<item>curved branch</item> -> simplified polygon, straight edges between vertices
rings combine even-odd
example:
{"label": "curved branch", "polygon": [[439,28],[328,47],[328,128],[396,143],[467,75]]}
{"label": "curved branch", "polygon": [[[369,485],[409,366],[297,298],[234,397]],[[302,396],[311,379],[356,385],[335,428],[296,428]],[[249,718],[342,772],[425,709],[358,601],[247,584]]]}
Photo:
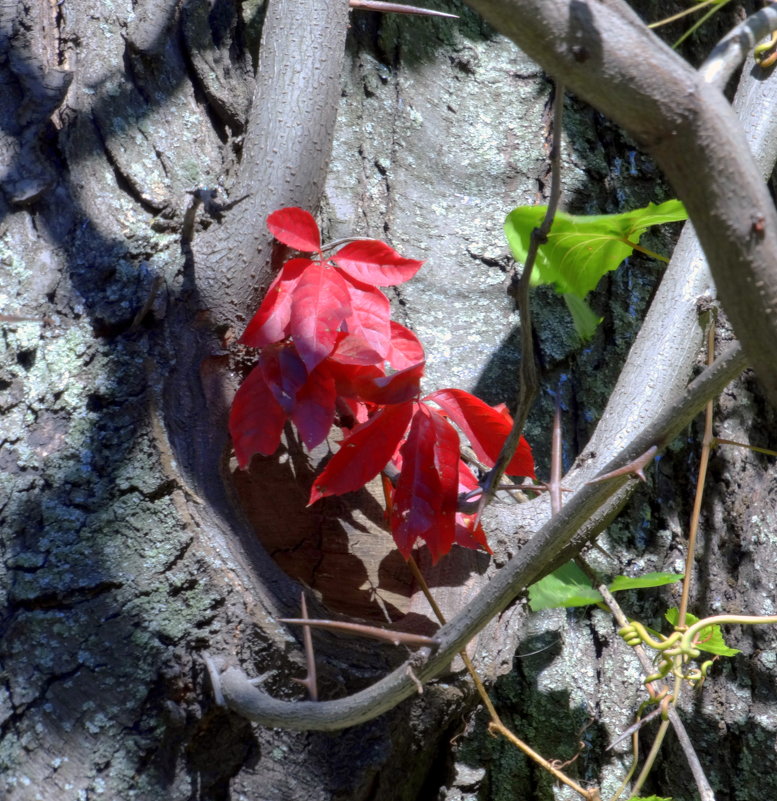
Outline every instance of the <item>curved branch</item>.
{"label": "curved branch", "polygon": [[[663,406],[668,404],[684,390],[702,344],[703,332],[699,323],[698,300],[704,296],[715,297],[715,287],[705,258],[692,224],[688,223],[684,227],[652,303],[622,370],[604,413],[585,451],[607,454],[622,446]],[[745,68],[733,103],[733,107],[745,131],[747,142],[764,178],[771,174],[777,159],[777,129],[771,123],[777,111],[777,82],[763,79],[763,73],[750,58]],[[590,477],[590,471],[585,468],[573,477],[565,478],[566,486],[574,486]],[[777,10],[772,17],[777,22]],[[732,33],[722,41],[732,39]]]}
{"label": "curved branch", "polygon": [[227,215],[222,225],[214,226],[196,238],[193,247],[195,274],[199,300],[215,323],[240,327],[257,306],[269,275],[273,243],[264,223],[268,214],[281,206],[294,205],[317,209],[329,161],[340,92],[340,79],[344,55],[348,8],[347,0],[295,0],[294,2],[269,2],[263,28],[256,83],[237,180],[232,190],[233,197],[248,196]]}
{"label": "curved branch", "polygon": [[542,67],[629,132],[657,161],[686,207],[704,249],[724,307],[771,401],[777,405],[777,373],[774,369],[774,355],[777,351],[777,213],[732,109],[718,89],[710,86],[682,59],[651,33],[627,5],[619,0],[588,2],[583,0],[467,0],[495,28],[510,38]]}
{"label": "curved branch", "polygon": [[[428,648],[421,649],[411,660],[369,688],[342,699],[316,703],[307,701],[291,702],[276,699],[254,686],[244,672],[236,667],[229,667],[219,676],[220,688],[227,706],[244,717],[263,725],[306,730],[336,730],[364,722],[380,715],[417,691],[417,681],[427,682],[445,669],[455,655],[497,614],[503,610],[531,583],[560,564],[598,532],[607,516],[607,506],[615,502],[627,479],[583,486],[557,516],[553,517],[480,592],[455,619],[440,629],[436,638],[439,648],[432,654]],[[720,392],[747,365],[741,348],[736,344],[692,383],[676,404],[664,411],[650,427],[631,442],[605,470],[609,470],[627,463],[653,445],[664,446],[688,424],[708,400]]]}
{"label": "curved branch", "polygon": [[708,83],[722,90],[731,76],[753,50],[758,41],[764,38],[777,28],[777,8],[770,5],[747,18],[726,35],[712,51],[699,69],[700,76]]}

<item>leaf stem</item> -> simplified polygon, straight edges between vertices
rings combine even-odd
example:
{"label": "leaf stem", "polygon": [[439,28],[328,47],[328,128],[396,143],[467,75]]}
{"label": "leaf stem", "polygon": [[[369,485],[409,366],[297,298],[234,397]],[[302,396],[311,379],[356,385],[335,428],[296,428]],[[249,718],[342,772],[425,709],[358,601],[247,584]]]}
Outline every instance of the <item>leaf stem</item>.
{"label": "leaf stem", "polygon": [[647,256],[668,264],[670,259],[637,243],[632,242],[626,238],[620,240],[625,244],[637,251]]}

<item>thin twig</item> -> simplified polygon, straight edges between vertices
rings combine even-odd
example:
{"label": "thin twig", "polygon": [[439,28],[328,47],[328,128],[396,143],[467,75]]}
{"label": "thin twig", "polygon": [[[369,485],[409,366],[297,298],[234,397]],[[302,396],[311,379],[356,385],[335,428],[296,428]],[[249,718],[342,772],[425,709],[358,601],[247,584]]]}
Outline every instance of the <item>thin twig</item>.
{"label": "thin twig", "polygon": [[714,437],[711,444],[714,447],[721,445],[732,445],[744,448],[759,453],[771,456],[777,456],[777,452],[776,451],[732,440]]}
{"label": "thin twig", "polygon": [[[686,624],[686,618],[695,557],[696,540],[706,477],[713,437],[713,404],[711,400],[705,405],[705,426],[702,444],[700,463],[697,479],[693,509],[689,526],[688,541],[686,548],[686,555],[685,574],[683,582],[678,614],[677,627],[682,630]],[[707,365],[713,364],[714,359],[714,315],[708,326],[707,335]]]}
{"label": "thin twig", "polygon": [[293,625],[325,629],[359,635],[390,642],[396,645],[402,645],[434,648],[439,644],[434,638],[423,635],[405,632],[389,630],[362,624],[329,620],[319,620],[279,618],[278,622]]}
{"label": "thin twig", "polygon": [[551,446],[551,467],[550,480],[548,486],[551,503],[551,515],[560,513],[562,506],[561,479],[562,475],[562,442],[561,419],[560,388],[556,393]]}
{"label": "thin twig", "polygon": [[[585,790],[514,734],[502,721],[475,667],[465,650],[461,650],[459,654],[491,719],[488,726],[489,732],[500,734],[547,771],[559,781],[569,786],[588,801],[599,801],[598,789]],[[408,564],[415,579],[425,596],[439,622],[444,626],[447,622],[439,606],[433,596],[416,562],[411,556],[408,560]]]}
{"label": "thin twig", "polygon": [[[671,705],[668,709],[668,718],[672,725],[689,765],[702,801],[715,801],[714,793],[696,753],[693,744],[675,707]],[[630,623],[614,596],[604,584],[600,584],[597,588],[614,617],[616,622],[621,629]],[[640,645],[632,648],[646,674],[652,673],[654,668],[650,658],[643,647]],[[648,692],[655,698],[664,690],[660,687],[648,685]]]}
{"label": "thin twig", "polygon": [[349,0],[349,6],[353,9],[371,10],[383,13],[398,13],[458,19],[458,15],[441,12],[435,10],[378,0]]}
{"label": "thin twig", "polygon": [[655,29],[683,18],[700,10],[705,7],[719,1],[717,0],[704,0],[704,1],[670,16],[649,24],[647,27],[651,29]]}
{"label": "thin twig", "polygon": [[307,674],[305,679],[295,679],[296,682],[303,685],[307,690],[311,701],[318,701],[316,666],[307,608],[304,590],[301,593],[301,607],[303,631],[303,641],[306,659]]}
{"label": "thin twig", "polygon": [[[632,789],[633,796],[638,796],[655,762],[670,724],[669,718],[662,720],[655,738],[649,751],[642,769]],[[675,680],[676,689],[681,683],[680,679]]]}
{"label": "thin twig", "polygon": [[559,781],[570,787],[588,801],[600,801],[600,796],[598,788],[587,790],[572,780],[516,736],[500,722],[492,720],[489,724],[489,731],[499,733],[520,750],[551,774]]}
{"label": "thin twig", "polygon": [[592,484],[600,483],[621,476],[630,475],[635,477],[644,483],[646,480],[644,470],[654,459],[658,452],[658,447],[653,445],[641,455],[624,466],[598,476],[587,483]]}
{"label": "thin twig", "polygon": [[539,247],[547,241],[561,198],[561,139],[563,116],[564,85],[557,81],[555,87],[552,141],[550,156],[551,186],[546,213],[541,225],[533,230],[524,266],[518,286],[517,304],[520,321],[521,340],[520,390],[512,429],[503,446],[494,466],[484,480],[477,518],[491,501],[519,443],[528,414],[538,390],[538,380],[535,359],[529,291],[531,275]]}
{"label": "thin twig", "polygon": [[[477,690],[492,720],[501,722],[497,712],[487,692],[466,651],[462,649],[459,654],[474,683]],[[443,613],[432,594],[425,579],[412,555],[408,560],[408,564],[415,579],[431,608],[441,625],[445,625],[447,621]]]}
{"label": "thin twig", "polygon": [[636,733],[645,725],[660,715],[663,711],[660,706],[654,708],[651,712],[644,716],[638,718],[636,722],[622,732],[607,746],[606,750],[611,750],[621,742]]}

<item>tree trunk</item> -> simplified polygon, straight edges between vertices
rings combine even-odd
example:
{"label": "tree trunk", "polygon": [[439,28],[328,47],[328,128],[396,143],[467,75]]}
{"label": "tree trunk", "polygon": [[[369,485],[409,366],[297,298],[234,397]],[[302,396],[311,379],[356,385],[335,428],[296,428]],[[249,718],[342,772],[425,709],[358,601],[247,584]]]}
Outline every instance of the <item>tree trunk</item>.
{"label": "tree trunk", "polygon": [[[326,453],[300,454],[290,439],[283,457],[255,458],[250,472],[237,473],[230,459],[225,422],[232,392],[251,357],[233,345],[271,278],[272,244],[262,222],[279,205],[317,206],[327,240],[358,234],[386,239],[406,256],[428,260],[419,277],[391,297],[400,319],[415,330],[428,350],[428,389],[451,386],[475,390],[490,402],[513,401],[518,356],[502,220],[514,205],[543,201],[546,185],[549,82],[532,62],[457,3],[459,22],[352,13],[345,47],[345,3],[324,0],[280,4],[185,2],[55,5],[34,1],[0,7],[4,176],[0,198],[2,452],[0,458],[2,637],[0,644],[0,787],[10,801],[89,798],[220,799],[474,799],[567,797],[516,754],[486,738],[468,686],[453,672],[375,721],[331,735],[256,727],[215,703],[204,657],[239,663],[279,699],[300,699],[304,660],[296,636],[275,619],[297,615],[301,580],[318,610],[424,628],[429,616],[382,526],[382,512],[371,495],[304,508],[314,469]],[[595,747],[578,761],[581,776],[612,783],[627,757],[602,757],[601,745],[629,722],[639,698],[638,678],[603,615],[548,613],[528,618],[518,605],[510,612],[516,628],[491,654],[490,679],[516,667],[495,684],[502,711],[550,758],[574,752],[582,723],[594,719],[583,738]],[[540,357],[546,384],[564,396],[567,462],[574,460],[605,404],[659,276],[655,263],[636,257],[606,280],[593,299],[605,321],[592,346],[580,351],[562,303],[549,289],[535,294]],[[775,499],[768,460],[752,453],[717,454],[696,598],[701,611],[769,612]],[[774,777],[774,641],[769,629],[734,638],[744,652],[687,704],[690,726],[722,801],[751,797]],[[564,202],[569,211],[604,213],[668,198],[654,166],[597,113],[571,98],[565,111]],[[696,447],[686,443],[659,464],[650,492],[639,493],[605,540],[619,572],[678,567]],[[324,635],[316,637],[322,697],[339,697],[370,684],[405,659],[394,650]],[[770,417],[751,378],[721,398],[721,422],[730,438],[775,448]],[[453,611],[486,568],[479,554],[468,554],[436,577],[435,591]],[[545,473],[551,392],[538,400],[527,433]],[[680,756],[661,763],[676,798],[692,797]],[[218,185],[223,191],[199,207],[189,191]],[[654,593],[642,614],[657,616],[671,593]],[[294,55],[313,52],[314,72],[296,74]],[[493,545],[502,556],[517,549],[507,528]],[[648,247],[669,252],[670,235],[656,232]],[[332,163],[326,169],[336,110]]]}

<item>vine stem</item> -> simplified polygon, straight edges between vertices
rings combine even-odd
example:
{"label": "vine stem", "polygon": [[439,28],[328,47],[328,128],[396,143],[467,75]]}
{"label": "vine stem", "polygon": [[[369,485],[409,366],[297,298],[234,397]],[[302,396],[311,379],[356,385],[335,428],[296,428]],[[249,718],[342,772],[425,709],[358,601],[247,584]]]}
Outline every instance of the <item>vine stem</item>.
{"label": "vine stem", "polygon": [[695,623],[685,632],[681,641],[681,648],[685,651],[692,647],[695,636],[708,627],[718,625],[732,624],[751,625],[758,624],[777,623],[777,615],[767,616],[731,615],[722,614],[701,619]]}
{"label": "vine stem", "polygon": [[647,25],[648,28],[653,29],[660,27],[683,18],[719,1],[717,0],[705,0],[697,4],[680,12]]}
{"label": "vine stem", "polygon": [[[679,608],[677,625],[680,629],[685,627],[695,554],[696,542],[705,482],[713,438],[713,404],[710,399],[705,406],[705,426],[693,508],[690,523],[686,556],[685,571]],[[714,360],[714,320],[711,320],[707,332],[707,365],[711,364]]]}
{"label": "vine stem", "polygon": [[748,449],[752,451],[771,456],[777,456],[777,451],[755,446],[749,444],[727,439],[715,437],[712,443],[713,446],[724,445],[732,445]]}
{"label": "vine stem", "polygon": [[[657,733],[647,757],[644,765],[632,789],[632,795],[638,796],[653,766],[662,744],[671,721],[667,718],[662,720]],[[674,692],[673,696],[672,705],[675,705],[682,683],[681,679],[675,678]]]}
{"label": "vine stem", "polygon": [[[688,762],[698,790],[701,801],[715,801],[714,793],[685,727],[676,709],[671,705],[668,710],[668,718],[671,723]],[[629,621],[614,596],[605,584],[600,584],[596,587],[602,595],[616,622],[620,628],[628,625]],[[617,801],[636,767],[638,756],[638,730],[633,736],[634,761],[626,777],[623,785],[610,801]],[[651,673],[654,669],[650,658],[642,645],[632,648],[646,674]],[[657,697],[660,691],[658,687],[648,685],[647,689],[653,698]],[[586,572],[594,572],[585,565]]]}
{"label": "vine stem", "polygon": [[[552,764],[513,733],[502,721],[482,681],[464,648],[459,654],[491,719],[488,726],[489,733],[500,734],[559,781],[567,785],[588,801],[600,801],[599,789],[586,790]],[[445,625],[447,621],[432,594],[414,558],[410,556],[407,561],[412,573],[440,624]]]}
{"label": "vine stem", "polygon": [[[686,550],[685,572],[678,615],[677,628],[682,630],[685,626],[694,562],[698,527],[712,440],[713,404],[711,400],[705,404],[705,425],[700,462]],[[638,795],[650,772],[663,742],[669,725],[668,717],[662,721],[642,769],[632,790],[634,795]],[[707,364],[714,362],[714,318],[707,327]],[[675,710],[681,694],[683,684],[679,676],[675,676],[671,706]],[[681,654],[674,659],[677,667],[683,659]]]}
{"label": "vine stem", "polygon": [[520,388],[512,428],[493,467],[484,480],[483,492],[479,504],[476,525],[484,508],[491,502],[507,467],[511,460],[520,440],[529,411],[537,394],[539,385],[535,360],[530,299],[529,294],[531,276],[539,247],[546,242],[561,199],[561,140],[563,116],[564,85],[557,80],[555,87],[552,139],[550,156],[551,186],[546,212],[541,225],[533,230],[526,258],[519,282],[516,300],[520,319],[521,339]]}

